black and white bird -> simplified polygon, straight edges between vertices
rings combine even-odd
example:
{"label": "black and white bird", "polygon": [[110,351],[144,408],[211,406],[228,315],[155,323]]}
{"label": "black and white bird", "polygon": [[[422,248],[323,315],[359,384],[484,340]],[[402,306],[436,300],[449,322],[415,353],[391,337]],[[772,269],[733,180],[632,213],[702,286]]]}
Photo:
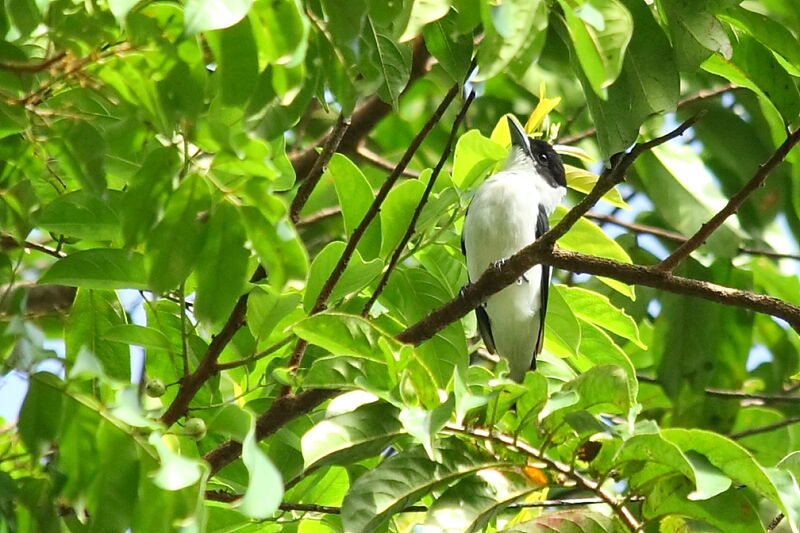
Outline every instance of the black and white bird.
{"label": "black and white bird", "polygon": [[[488,267],[509,257],[533,242],[549,229],[549,217],[566,194],[566,180],[564,167],[560,157],[548,142],[529,137],[516,120],[509,117],[508,121],[512,142],[512,146],[503,170],[489,177],[477,190],[468,208],[463,229],[462,248],[465,255],[470,281],[476,281]],[[491,296],[476,311],[479,329],[487,349],[507,359],[512,379],[521,382],[527,370],[536,368],[536,356],[542,351],[551,270],[549,266],[535,265],[513,284]]]}

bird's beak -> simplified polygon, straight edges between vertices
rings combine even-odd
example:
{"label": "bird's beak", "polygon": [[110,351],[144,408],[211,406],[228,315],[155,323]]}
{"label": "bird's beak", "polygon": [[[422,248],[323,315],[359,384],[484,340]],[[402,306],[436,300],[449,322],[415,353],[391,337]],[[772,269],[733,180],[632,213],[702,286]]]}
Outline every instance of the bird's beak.
{"label": "bird's beak", "polygon": [[510,134],[512,142],[512,146],[520,147],[528,156],[531,156],[529,143],[527,135],[523,128],[515,118],[511,116],[507,117]]}

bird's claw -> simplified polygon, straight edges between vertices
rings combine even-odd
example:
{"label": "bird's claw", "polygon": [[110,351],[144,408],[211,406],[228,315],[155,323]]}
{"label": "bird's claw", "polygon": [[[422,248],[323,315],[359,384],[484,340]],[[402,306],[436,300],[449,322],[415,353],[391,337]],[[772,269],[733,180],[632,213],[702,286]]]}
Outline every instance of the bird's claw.
{"label": "bird's claw", "polygon": [[492,267],[497,270],[501,269],[504,264],[508,261],[508,258],[502,258],[492,263]]}

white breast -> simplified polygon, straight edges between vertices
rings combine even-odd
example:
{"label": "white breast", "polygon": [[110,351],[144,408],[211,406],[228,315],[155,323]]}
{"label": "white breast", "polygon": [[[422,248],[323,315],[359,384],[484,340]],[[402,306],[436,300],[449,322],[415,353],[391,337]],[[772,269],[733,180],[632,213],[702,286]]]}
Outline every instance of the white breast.
{"label": "white breast", "polygon": [[[539,204],[543,204],[548,216],[564,196],[564,188],[553,189],[540,178],[532,174],[532,169],[517,170],[512,167],[487,179],[476,193],[469,207],[463,230],[469,278],[474,282],[494,262],[510,256],[535,241]],[[512,378],[520,380],[529,368],[533,357],[540,324],[539,314],[541,283],[541,267],[536,265],[525,274],[527,281],[521,280],[490,297],[485,304],[498,354],[509,360]]]}

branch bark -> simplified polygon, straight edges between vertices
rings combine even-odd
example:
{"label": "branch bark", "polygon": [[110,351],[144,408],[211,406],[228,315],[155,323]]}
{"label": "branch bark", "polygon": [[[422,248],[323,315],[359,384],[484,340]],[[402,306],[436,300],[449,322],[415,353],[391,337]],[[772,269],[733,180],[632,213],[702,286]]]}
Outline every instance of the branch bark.
{"label": "branch bark", "polygon": [[426,204],[439,175],[453,148],[458,130],[469,108],[475,97],[473,90],[466,99],[454,121],[446,147],[433,171],[410,220],[406,231],[395,249],[387,267],[375,290],[362,310],[362,316],[366,317],[384,289],[405,248],[415,231],[417,222],[423,209]]}
{"label": "branch bark", "polygon": [[656,267],[658,270],[671,271],[695,250],[705,243],[712,233],[720,227],[728,217],[735,213],[748,197],[763,184],[769,175],[780,162],[784,160],[793,147],[800,141],[800,128],[788,135],[786,139],[766,162],[760,166],[755,175],[738,191],[730,199],[727,204],[676,250]]}
{"label": "branch bark", "polygon": [[[297,395],[290,394],[277,397],[268,410],[256,419],[256,439],[260,441],[276,432],[280,428],[299,417],[309,412],[327,400],[340,393],[340,391],[323,389],[311,389]],[[239,457],[242,451],[242,444],[233,440],[227,440],[203,456],[203,457],[211,465],[211,477]]]}
{"label": "branch bark", "polygon": [[[169,427],[185,414],[191,401],[206,381],[212,377],[218,370],[217,361],[223,350],[243,324],[245,320],[249,293],[245,293],[240,297],[222,330],[214,337],[198,367],[190,374],[182,378],[178,393],[175,398],[160,419],[162,423]],[[267,276],[263,266],[259,266],[251,278],[250,282],[256,282]]]}

